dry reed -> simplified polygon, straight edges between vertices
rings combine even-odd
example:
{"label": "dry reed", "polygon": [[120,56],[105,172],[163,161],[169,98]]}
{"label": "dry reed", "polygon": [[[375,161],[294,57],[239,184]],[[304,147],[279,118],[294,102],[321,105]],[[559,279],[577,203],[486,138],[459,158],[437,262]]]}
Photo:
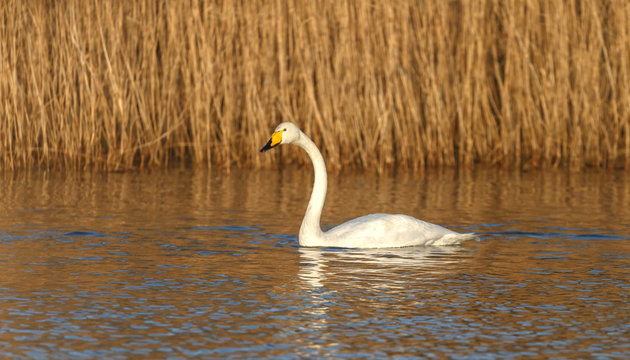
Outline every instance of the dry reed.
{"label": "dry reed", "polygon": [[95,167],[113,170],[141,166],[160,166],[182,161],[212,165],[267,167],[276,164],[280,153],[296,162],[305,162],[303,154],[287,150],[261,156],[258,151],[277,122],[288,120],[298,123],[321,147],[331,169],[347,167],[419,169],[431,166],[467,166],[477,163],[522,167],[569,165],[573,167],[597,166],[630,168],[630,2],[623,0],[289,1],[84,1],[6,0],[0,7],[0,167],[7,169],[39,165],[73,168]]}

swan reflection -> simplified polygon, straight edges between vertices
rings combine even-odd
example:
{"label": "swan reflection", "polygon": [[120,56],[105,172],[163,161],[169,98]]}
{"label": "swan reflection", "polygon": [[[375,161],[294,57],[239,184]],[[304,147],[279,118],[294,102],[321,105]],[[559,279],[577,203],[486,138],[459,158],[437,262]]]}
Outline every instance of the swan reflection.
{"label": "swan reflection", "polygon": [[459,246],[446,246],[442,247],[419,247],[376,249],[337,249],[315,248],[299,248],[300,260],[300,268],[298,276],[305,284],[312,288],[322,287],[327,280],[336,283],[350,280],[354,284],[359,283],[363,286],[371,286],[396,288],[403,287],[408,281],[410,276],[414,278],[420,276],[428,280],[442,273],[452,271],[457,263],[468,259],[469,251]]}
{"label": "swan reflection", "polygon": [[299,284],[304,294],[302,312],[308,319],[302,329],[305,334],[311,334],[319,340],[313,343],[308,336],[305,340],[304,348],[322,352],[321,343],[329,345],[335,341],[335,329],[339,324],[340,318],[351,323],[357,319],[371,319],[368,321],[382,321],[397,314],[404,317],[416,311],[420,307],[424,306],[425,297],[436,290],[434,284],[452,273],[460,270],[463,262],[468,261],[472,255],[471,250],[456,246],[446,247],[425,247],[381,249],[361,249],[299,248],[300,264],[298,275]]}

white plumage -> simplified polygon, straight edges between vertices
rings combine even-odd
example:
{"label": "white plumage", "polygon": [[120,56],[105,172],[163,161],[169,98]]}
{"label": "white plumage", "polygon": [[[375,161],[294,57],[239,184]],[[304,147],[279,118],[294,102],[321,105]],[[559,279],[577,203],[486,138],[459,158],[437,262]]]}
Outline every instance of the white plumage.
{"label": "white plumage", "polygon": [[378,248],[435,245],[456,245],[466,240],[479,239],[474,234],[470,233],[463,234],[452,231],[440,226],[420,220],[407,215],[379,214],[372,214],[356,218],[333,228],[325,232],[321,231],[320,220],[327,190],[327,174],[325,165],[322,155],[311,139],[292,123],[284,122],[277,126],[269,141],[260,151],[263,152],[281,144],[293,144],[305,149],[313,164],[315,176],[312,194],[299,233],[299,242],[300,246],[319,247],[369,248]]}

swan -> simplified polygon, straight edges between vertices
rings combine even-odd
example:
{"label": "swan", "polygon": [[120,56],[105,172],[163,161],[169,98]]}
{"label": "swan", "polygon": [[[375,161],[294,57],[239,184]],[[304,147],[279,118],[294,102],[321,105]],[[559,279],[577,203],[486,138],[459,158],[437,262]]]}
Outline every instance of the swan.
{"label": "swan", "polygon": [[437,246],[456,245],[466,240],[479,240],[477,236],[471,233],[457,233],[441,226],[423,221],[407,215],[393,214],[372,214],[359,217],[339,225],[325,232],[321,230],[320,220],[327,190],[327,173],[325,164],[322,154],[312,140],[291,122],[283,122],[277,126],[265,146],[261,148],[260,152],[264,152],[282,144],[294,144],[305,150],[312,162],[314,169],[314,183],[310,199],[299,232],[298,241],[300,246],[309,247],[368,248],[386,248],[435,245]]}

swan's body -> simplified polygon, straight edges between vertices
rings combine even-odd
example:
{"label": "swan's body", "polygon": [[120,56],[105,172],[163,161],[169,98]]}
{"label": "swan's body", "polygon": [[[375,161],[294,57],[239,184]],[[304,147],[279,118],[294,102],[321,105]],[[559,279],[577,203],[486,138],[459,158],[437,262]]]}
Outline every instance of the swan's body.
{"label": "swan's body", "polygon": [[360,217],[337,226],[325,232],[321,231],[320,220],[327,190],[327,173],[323,157],[313,141],[296,126],[288,121],[277,126],[270,140],[260,151],[266,151],[280,144],[294,144],[304,149],[312,160],[315,176],[312,194],[299,233],[299,242],[300,246],[319,247],[369,248],[399,247],[431,245],[455,245],[470,239],[478,239],[474,234],[460,234],[438,225],[422,221],[407,215],[373,214]]}

